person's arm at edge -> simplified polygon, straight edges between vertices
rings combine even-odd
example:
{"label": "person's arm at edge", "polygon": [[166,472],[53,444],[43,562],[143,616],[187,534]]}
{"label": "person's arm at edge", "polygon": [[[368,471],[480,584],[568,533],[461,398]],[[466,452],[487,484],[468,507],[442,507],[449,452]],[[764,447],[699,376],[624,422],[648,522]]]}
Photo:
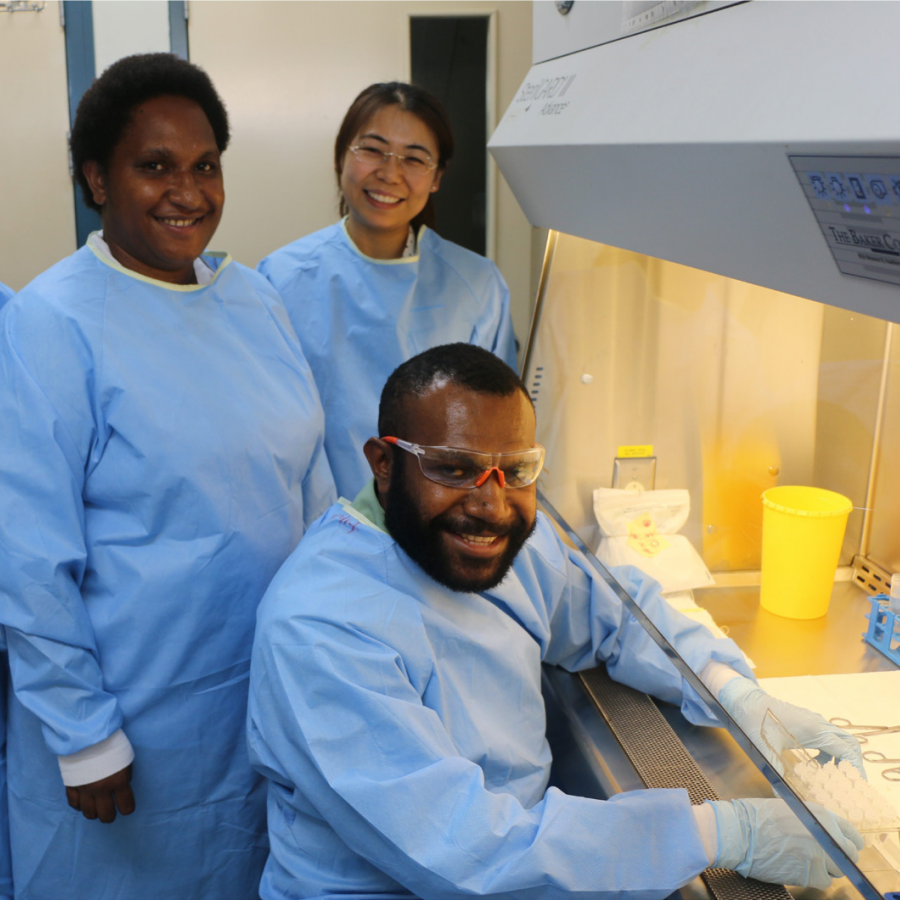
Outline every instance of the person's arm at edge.
{"label": "person's arm at edge", "polygon": [[[7,575],[0,578],[0,591],[20,598],[16,604],[7,604],[6,623],[11,677],[21,702],[39,718],[48,748],[57,755],[65,785],[79,787],[120,774],[134,758],[131,746],[121,729],[122,719],[116,699],[106,691],[93,648],[93,636],[75,578],[85,561],[81,491],[93,430],[90,402],[82,386],[66,388],[68,403],[54,404],[36,371],[49,366],[77,371],[84,365],[83,350],[63,329],[52,327],[53,347],[44,340],[47,323],[29,320],[27,303],[4,316],[0,355],[0,422],[6,421],[0,494],[4,499],[0,525],[7,551],[18,559],[33,562],[4,566]],[[90,712],[76,721],[63,711],[72,707]],[[59,702],[69,688],[79,695],[78,703]],[[41,616],[39,611],[49,606],[58,610],[52,621]],[[39,456],[28,451],[37,443],[45,449]],[[94,765],[84,768],[83,756],[94,756]]]}

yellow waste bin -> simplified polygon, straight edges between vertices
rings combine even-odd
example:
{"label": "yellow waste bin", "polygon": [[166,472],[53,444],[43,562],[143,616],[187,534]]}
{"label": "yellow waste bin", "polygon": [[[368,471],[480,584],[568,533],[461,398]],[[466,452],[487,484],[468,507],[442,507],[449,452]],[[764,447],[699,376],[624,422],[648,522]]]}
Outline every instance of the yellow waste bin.
{"label": "yellow waste bin", "polygon": [[762,495],[763,507],[763,523],[760,602],[764,609],[781,616],[798,619],[819,618],[827,613],[847,520],[853,505],[848,498],[835,492],[809,486],[780,486],[766,490]]}

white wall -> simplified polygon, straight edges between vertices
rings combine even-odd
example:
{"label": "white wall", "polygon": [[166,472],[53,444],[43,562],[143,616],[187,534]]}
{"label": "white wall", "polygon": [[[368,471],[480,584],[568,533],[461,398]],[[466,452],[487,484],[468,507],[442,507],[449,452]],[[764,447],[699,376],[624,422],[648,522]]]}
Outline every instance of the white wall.
{"label": "white wall", "polygon": [[[343,114],[358,92],[373,81],[409,80],[409,15],[495,14],[496,80],[495,116],[501,117],[531,65],[531,3],[518,0],[454,2],[443,0],[396,2],[266,2],[205,0],[190,5],[189,35],[191,60],[207,69],[227,105],[232,125],[232,143],[224,158],[227,198],[224,217],[214,242],[216,248],[229,250],[238,260],[253,265],[270,252],[288,242],[336,221],[338,196],[333,171],[333,142]],[[508,187],[497,173],[494,257],[510,286],[517,335],[525,343],[531,308],[531,229]]]}
{"label": "white wall", "polygon": [[0,181],[0,281],[18,291],[36,275],[75,249],[75,218],[67,148],[68,114],[65,44],[57,2],[48,2],[42,12],[20,12],[0,15]]}
{"label": "white wall", "polygon": [[169,14],[167,0],[116,0],[112,2],[102,0],[92,4],[93,31],[95,46],[95,72],[99,75],[114,62],[125,56],[141,53],[170,51]]}

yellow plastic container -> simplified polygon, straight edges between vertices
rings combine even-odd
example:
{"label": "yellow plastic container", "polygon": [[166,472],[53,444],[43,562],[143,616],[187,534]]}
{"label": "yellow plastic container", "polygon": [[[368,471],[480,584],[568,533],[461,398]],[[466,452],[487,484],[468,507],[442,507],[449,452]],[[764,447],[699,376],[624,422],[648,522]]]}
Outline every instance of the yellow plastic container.
{"label": "yellow plastic container", "polygon": [[819,618],[827,613],[847,520],[853,505],[848,498],[832,491],[806,486],[780,486],[763,491],[763,524],[760,601],[763,609],[781,616],[798,619]]}

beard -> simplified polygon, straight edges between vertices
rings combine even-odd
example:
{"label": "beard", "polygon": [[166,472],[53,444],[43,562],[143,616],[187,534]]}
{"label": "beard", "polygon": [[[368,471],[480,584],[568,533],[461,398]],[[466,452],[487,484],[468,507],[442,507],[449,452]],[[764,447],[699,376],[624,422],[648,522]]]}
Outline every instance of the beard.
{"label": "beard", "polygon": [[[535,529],[537,520],[527,521],[517,513],[508,523],[488,523],[476,518],[447,512],[427,521],[421,514],[414,495],[405,486],[403,474],[405,459],[398,468],[395,462],[385,506],[385,524],[390,534],[413,561],[437,582],[454,591],[461,592],[483,592],[497,586],[506,576],[520,550]],[[499,556],[484,559],[468,557],[453,552],[444,541],[447,531],[457,534],[506,537],[507,547]]]}

